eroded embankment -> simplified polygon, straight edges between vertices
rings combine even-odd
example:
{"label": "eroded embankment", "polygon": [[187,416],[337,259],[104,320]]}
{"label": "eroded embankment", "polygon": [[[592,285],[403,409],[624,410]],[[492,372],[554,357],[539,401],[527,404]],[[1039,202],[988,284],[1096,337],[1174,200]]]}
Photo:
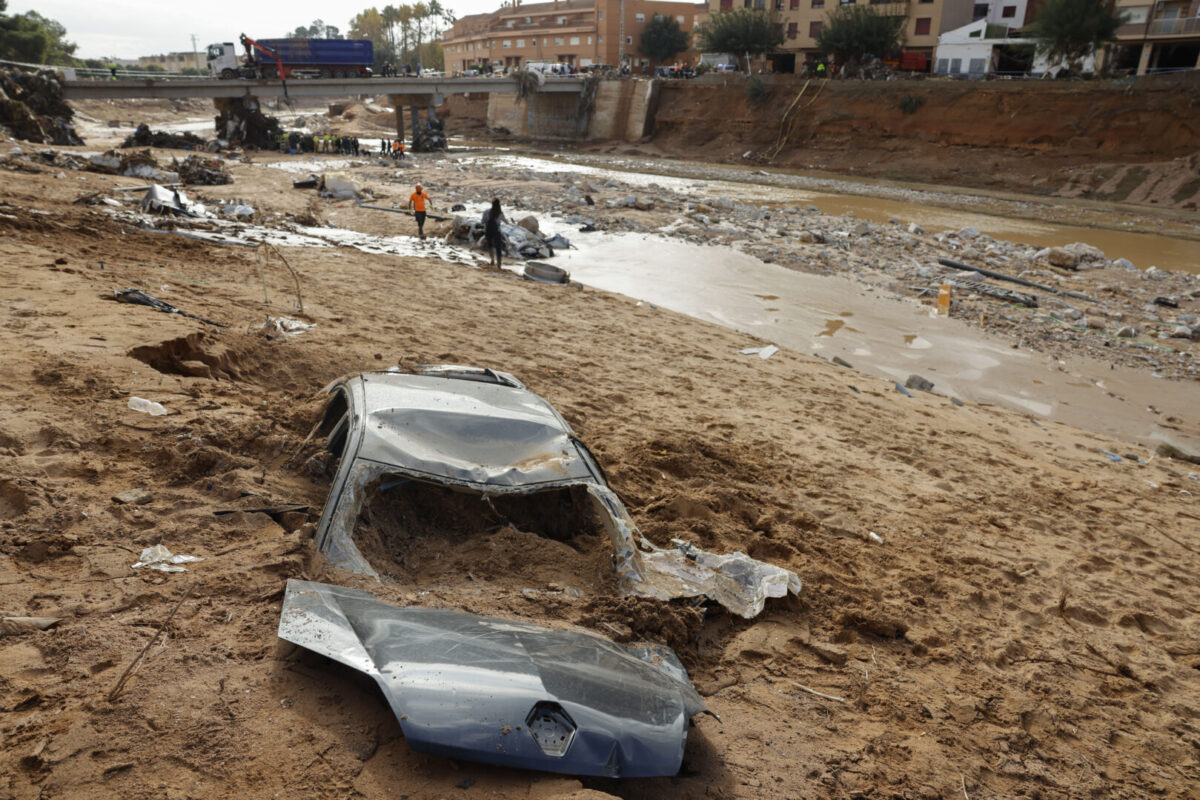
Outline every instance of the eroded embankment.
{"label": "eroded embankment", "polygon": [[748,98],[746,77],[738,76],[721,83],[669,81],[663,86],[652,143],[662,153],[716,161],[748,158],[777,166],[823,169],[897,179],[988,186],[1193,209],[1200,201],[1200,80],[1187,76],[1127,82],[962,82],[901,80],[884,82],[813,81],[796,101],[806,82],[789,77],[768,84],[769,95],[755,103]]}

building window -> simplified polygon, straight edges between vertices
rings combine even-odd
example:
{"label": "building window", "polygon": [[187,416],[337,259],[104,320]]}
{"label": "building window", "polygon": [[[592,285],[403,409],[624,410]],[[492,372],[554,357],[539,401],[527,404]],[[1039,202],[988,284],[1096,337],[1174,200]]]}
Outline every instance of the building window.
{"label": "building window", "polygon": [[721,0],[720,7],[722,11],[732,10],[732,0]]}
{"label": "building window", "polygon": [[502,43],[502,47],[505,48],[511,48],[512,45],[511,40],[503,40]]}
{"label": "building window", "polygon": [[525,46],[525,40],[523,39],[517,39],[516,41],[516,45],[514,45],[518,48],[524,48]]}
{"label": "building window", "polygon": [[563,37],[555,37],[554,42],[555,46],[563,46],[564,42]]}
{"label": "building window", "polygon": [[1002,18],[1015,18],[1016,12],[1016,6],[1004,6],[1002,10]]}
{"label": "building window", "polygon": [[823,30],[823,21],[811,21],[809,24],[809,37],[815,39]]}
{"label": "building window", "polygon": [[790,0],[789,6],[789,10],[795,10],[799,9],[800,0]]}
{"label": "building window", "polygon": [[528,16],[527,15],[524,19],[525,24],[531,24],[532,22],[532,18]]}
{"label": "building window", "polygon": [[633,43],[633,37],[631,36],[627,36],[626,39],[626,44],[628,45],[632,45]]}
{"label": "building window", "polygon": [[569,38],[569,44],[573,46],[578,46],[580,43],[580,37],[576,36]]}
{"label": "building window", "polygon": [[856,0],[839,0],[839,5],[843,6],[854,5],[856,4]]}
{"label": "building window", "polygon": [[824,8],[825,4],[825,0],[812,0],[811,7],[815,9],[819,9]]}
{"label": "building window", "polygon": [[798,22],[789,22],[787,29],[787,38],[794,39],[798,37]]}
{"label": "building window", "polygon": [[597,38],[597,43],[601,45],[604,41],[604,37],[602,35],[598,35]]}
{"label": "building window", "polygon": [[635,16],[635,22],[645,22],[645,13],[636,13]]}
{"label": "building window", "polygon": [[676,18],[676,22],[681,26],[685,24],[685,17],[682,15],[677,15]]}
{"label": "building window", "polygon": [[989,8],[989,5],[985,3],[977,3],[974,5],[973,18],[973,22],[987,17]]}
{"label": "building window", "polygon": [[603,11],[598,11],[598,20],[603,20],[604,18]]}
{"label": "building window", "polygon": [[592,36],[588,36],[586,42],[589,46],[593,44],[593,40]]}
{"label": "building window", "polygon": [[566,25],[567,19],[567,17],[563,16],[561,16],[557,18],[557,24],[561,26]]}
{"label": "building window", "polygon": [[914,35],[929,35],[931,28],[931,18],[917,18],[915,22]]}
{"label": "building window", "polygon": [[512,29],[510,28],[514,28],[515,20],[507,20],[506,24],[507,28]]}

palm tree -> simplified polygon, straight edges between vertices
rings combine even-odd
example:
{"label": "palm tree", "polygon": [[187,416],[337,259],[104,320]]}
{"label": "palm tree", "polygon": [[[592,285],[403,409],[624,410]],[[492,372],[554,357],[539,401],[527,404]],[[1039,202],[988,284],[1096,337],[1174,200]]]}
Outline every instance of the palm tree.
{"label": "palm tree", "polygon": [[394,26],[399,21],[399,11],[394,5],[386,5],[381,12],[381,16],[385,25],[385,29],[388,42],[389,52],[388,60],[395,62],[397,56]]}
{"label": "palm tree", "polygon": [[413,17],[413,10],[412,6],[406,4],[401,6],[398,10],[397,21],[401,29],[401,39],[403,51],[402,60],[405,64],[409,63],[409,46]]}
{"label": "palm tree", "polygon": [[430,16],[429,6],[422,2],[418,2],[411,6],[414,27],[417,59],[418,75],[422,67],[422,49],[425,31],[424,25]]}

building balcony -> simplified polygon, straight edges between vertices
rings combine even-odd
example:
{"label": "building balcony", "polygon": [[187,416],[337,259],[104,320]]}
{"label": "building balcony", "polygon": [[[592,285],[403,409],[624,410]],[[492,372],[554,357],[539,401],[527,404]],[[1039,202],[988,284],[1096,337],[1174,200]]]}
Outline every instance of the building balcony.
{"label": "building balcony", "polygon": [[1200,16],[1191,18],[1171,19],[1161,19],[1151,21],[1148,32],[1149,36],[1196,35],[1200,35]]}

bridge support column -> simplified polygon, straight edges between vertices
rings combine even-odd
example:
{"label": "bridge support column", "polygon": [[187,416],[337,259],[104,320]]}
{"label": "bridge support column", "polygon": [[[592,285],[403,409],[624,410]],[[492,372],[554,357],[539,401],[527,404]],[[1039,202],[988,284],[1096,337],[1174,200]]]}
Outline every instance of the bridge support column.
{"label": "bridge support column", "polygon": [[[440,95],[420,94],[388,95],[389,103],[395,110],[397,130],[400,137],[411,142],[411,149],[415,152],[424,152],[446,149],[445,137],[442,131],[442,124],[438,119],[434,109],[443,99]],[[411,118],[411,135],[406,137],[405,108],[409,111]],[[426,118],[423,122],[420,116],[422,107],[428,109]]]}

